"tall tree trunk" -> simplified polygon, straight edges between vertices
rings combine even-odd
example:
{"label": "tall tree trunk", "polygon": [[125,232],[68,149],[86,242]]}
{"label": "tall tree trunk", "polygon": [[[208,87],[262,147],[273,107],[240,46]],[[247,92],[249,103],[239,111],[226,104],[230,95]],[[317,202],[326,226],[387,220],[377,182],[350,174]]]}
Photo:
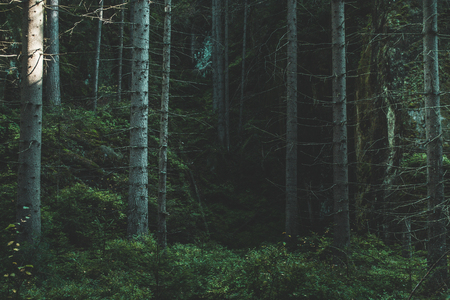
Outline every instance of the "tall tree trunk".
{"label": "tall tree trunk", "polygon": [[24,10],[22,38],[22,52],[26,55],[23,60],[21,102],[22,107],[20,121],[19,159],[18,182],[18,190],[16,206],[16,220],[19,225],[19,239],[23,241],[27,241],[32,244],[39,241],[41,230],[40,189],[41,154],[42,112],[43,55],[43,48],[44,34],[43,30],[44,10],[44,2],[37,0],[24,1]]}
{"label": "tall tree trunk", "polygon": [[53,106],[58,106],[61,104],[60,85],[60,67],[59,63],[60,59],[59,54],[59,5],[58,0],[48,0],[47,18],[49,45],[47,52],[49,56],[47,74],[47,81],[46,90],[47,98]]}
{"label": "tall tree trunk", "polygon": [[434,274],[436,279],[440,282],[446,279],[447,275],[446,240],[446,217],[443,211],[444,195],[443,172],[443,153],[440,105],[440,96],[438,54],[437,19],[437,0],[423,0],[423,28],[424,38],[423,43],[424,73],[424,87],[426,118],[427,158],[427,179],[428,213],[428,253],[427,260],[429,269],[433,267],[437,269]]}
{"label": "tall tree trunk", "polygon": [[287,101],[286,140],[286,229],[286,242],[291,245],[294,241],[298,233],[299,218],[298,213],[297,184],[297,0],[287,0],[287,37],[288,41],[287,48]]}
{"label": "tall tree trunk", "polygon": [[127,234],[129,238],[135,235],[145,235],[148,231],[148,171],[147,167],[148,163],[148,91],[149,69],[149,21],[150,9],[148,0],[138,0],[134,2],[132,14],[134,23],[132,37],[132,50],[133,48],[132,69],[131,103],[130,138],[130,160],[129,183],[128,216],[128,221]]}
{"label": "tall tree trunk", "polygon": [[223,17],[222,19],[223,11],[223,0],[213,0],[212,5],[212,21],[213,43],[213,110],[217,112],[218,118],[218,136],[219,142],[223,147],[225,143],[225,116],[224,93],[224,56],[223,33]]}
{"label": "tall tree trunk", "polygon": [[159,245],[164,250],[167,246],[167,230],[166,219],[168,214],[166,210],[166,200],[167,162],[168,135],[169,103],[169,97],[170,61],[171,39],[171,0],[165,0],[165,16],[164,29],[163,46],[164,44],[163,53],[162,91],[161,102],[160,140],[159,172],[158,208],[158,221],[157,236]]}
{"label": "tall tree trunk", "polygon": [[243,30],[242,55],[241,72],[241,88],[240,92],[239,113],[238,135],[241,136],[242,132],[243,122],[243,113],[244,101],[245,79],[245,75],[246,69],[245,71],[246,51],[247,30],[248,10],[248,0],[245,0],[244,5],[244,18],[243,23],[244,21]]}
{"label": "tall tree trunk", "polygon": [[334,245],[336,249],[343,249],[350,244],[349,204],[348,176],[347,135],[346,91],[346,65],[345,42],[345,19],[344,4],[343,0],[331,0],[332,28],[332,74],[333,80],[332,84],[333,96],[333,187],[334,209]]}
{"label": "tall tree trunk", "polygon": [[103,18],[103,8],[104,0],[99,0],[99,6],[100,4],[99,13],[98,26],[96,42],[95,62],[94,79],[93,95],[94,105],[94,109],[93,107],[94,112],[96,112],[97,106],[98,90],[99,80],[99,66],[100,62],[101,40],[101,33]]}
{"label": "tall tree trunk", "polygon": [[224,33],[224,122],[225,138],[224,142],[226,150],[229,151],[230,143],[230,135],[229,131],[230,127],[229,120],[230,107],[229,84],[229,36],[228,38],[229,32],[229,0],[225,0],[225,21],[224,28],[225,26]]}
{"label": "tall tree trunk", "polygon": [[124,35],[124,29],[125,9],[125,0],[121,0],[121,4],[120,27],[119,36],[120,34],[119,49],[119,65],[118,76],[117,101],[119,102],[121,101],[122,89],[123,64],[123,55]]}

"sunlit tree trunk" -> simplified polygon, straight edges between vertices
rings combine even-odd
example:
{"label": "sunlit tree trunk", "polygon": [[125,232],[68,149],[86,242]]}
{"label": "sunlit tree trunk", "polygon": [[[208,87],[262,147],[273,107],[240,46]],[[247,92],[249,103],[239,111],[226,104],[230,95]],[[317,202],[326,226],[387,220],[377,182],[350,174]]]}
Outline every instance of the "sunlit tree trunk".
{"label": "sunlit tree trunk", "polygon": [[130,138],[130,160],[129,183],[128,216],[128,224],[127,233],[128,237],[143,235],[147,234],[148,230],[148,125],[148,91],[149,69],[149,21],[150,9],[148,0],[138,0],[134,2],[132,14],[134,23],[132,37],[132,52],[133,50],[132,67],[131,103]]}
{"label": "sunlit tree trunk", "polygon": [[166,210],[166,200],[167,162],[168,135],[169,103],[169,92],[170,88],[169,84],[170,74],[170,61],[171,39],[171,0],[165,0],[165,18],[164,27],[163,48],[163,61],[162,84],[161,110],[160,129],[160,145],[159,168],[159,179],[158,202],[158,230],[157,234],[158,242],[161,248],[165,249],[167,245],[167,230],[166,219],[168,214]]}
{"label": "sunlit tree trunk", "polygon": [[95,61],[94,80],[93,95],[94,93],[94,112],[96,111],[97,107],[98,90],[99,80],[99,70],[100,62],[101,40],[101,33],[103,18],[103,6],[104,0],[99,0],[99,14],[98,25],[96,41]]}
{"label": "sunlit tree trunk", "polygon": [[120,20],[120,29],[119,33],[120,37],[119,46],[119,65],[118,76],[117,101],[119,102],[121,101],[122,89],[123,64],[123,55],[124,35],[124,26],[125,12],[125,8],[123,4],[125,4],[125,0],[121,0],[122,5],[120,9],[121,9]]}
{"label": "sunlit tree trunk", "polygon": [[298,211],[297,186],[297,0],[288,0],[287,3],[287,69],[286,73],[287,79],[287,112],[286,135],[286,225],[286,241],[289,245],[293,243],[298,233],[299,220]]}
{"label": "sunlit tree trunk", "polygon": [[46,79],[47,81],[46,88],[46,92],[47,98],[53,106],[58,106],[61,104],[60,85],[60,67],[59,60],[60,62],[59,51],[59,5],[58,0],[48,0],[47,13],[47,23],[49,44],[48,47],[47,52],[49,56],[48,61],[48,66]]}
{"label": "sunlit tree trunk", "polygon": [[332,27],[332,76],[333,80],[332,84],[333,96],[333,187],[334,209],[334,245],[336,249],[342,249],[350,245],[349,203],[348,174],[347,139],[346,90],[346,65],[345,42],[345,25],[344,0],[331,0]]}
{"label": "sunlit tree trunk", "polygon": [[437,0],[423,0],[423,31],[424,35],[423,44],[424,72],[424,87],[426,118],[427,160],[427,179],[428,213],[428,242],[427,246],[428,254],[427,259],[429,268],[435,267],[435,277],[439,282],[443,282],[447,276],[446,239],[446,217],[443,210],[444,196],[443,169],[443,144],[441,124],[440,101],[439,71],[438,60],[437,11]]}
{"label": "sunlit tree trunk", "polygon": [[24,56],[22,72],[21,93],[20,135],[19,148],[18,192],[16,206],[16,220],[19,225],[19,239],[33,244],[38,242],[41,232],[40,188],[41,156],[42,113],[43,56],[43,50],[44,34],[43,30],[44,10],[44,2],[37,0],[32,0],[28,1],[24,1],[24,9],[22,39],[22,52]]}

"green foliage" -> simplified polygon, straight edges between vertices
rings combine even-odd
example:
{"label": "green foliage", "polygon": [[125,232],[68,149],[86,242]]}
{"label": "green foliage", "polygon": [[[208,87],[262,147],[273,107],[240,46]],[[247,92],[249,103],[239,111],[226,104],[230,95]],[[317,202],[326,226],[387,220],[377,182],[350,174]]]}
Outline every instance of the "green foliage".
{"label": "green foliage", "polygon": [[[176,244],[161,252],[150,234],[139,239],[128,240],[116,239],[106,241],[104,250],[96,250],[67,252],[52,261],[51,268],[46,274],[36,275],[40,282],[34,280],[20,292],[22,296],[34,299],[207,299],[263,299],[407,299],[411,290],[426,273],[426,265],[424,257],[419,253],[415,253],[412,259],[405,259],[395,251],[387,247],[374,236],[369,236],[353,239],[351,248],[347,250],[348,260],[346,266],[341,267],[332,264],[331,245],[329,238],[316,235],[298,242],[315,251],[303,251],[289,252],[283,244],[266,244],[251,250],[232,251],[211,243],[198,246]],[[433,299],[424,288],[415,295],[415,299]]]}
{"label": "green foliage", "polygon": [[90,247],[95,246],[95,248],[103,247],[106,240],[110,238],[124,233],[126,216],[125,213],[125,205],[122,200],[121,196],[108,191],[102,191],[88,186],[84,184],[76,184],[61,190],[58,196],[43,208],[42,215],[45,229],[50,239],[56,242],[55,246],[65,249],[70,248],[69,246],[82,247]]}

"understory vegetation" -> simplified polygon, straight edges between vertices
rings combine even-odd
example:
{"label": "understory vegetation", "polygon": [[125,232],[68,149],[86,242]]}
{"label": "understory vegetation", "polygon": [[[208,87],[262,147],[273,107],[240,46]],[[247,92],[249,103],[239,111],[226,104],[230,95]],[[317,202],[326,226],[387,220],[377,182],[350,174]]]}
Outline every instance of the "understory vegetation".
{"label": "understory vegetation", "polygon": [[[317,233],[305,231],[294,249],[287,249],[283,243],[282,204],[272,205],[258,192],[233,188],[233,183],[220,184],[220,173],[213,170],[220,166],[219,152],[202,145],[202,139],[187,139],[180,142],[184,149],[208,149],[187,155],[179,149],[173,148],[169,156],[170,170],[169,208],[170,246],[165,252],[160,251],[152,235],[138,240],[129,241],[125,239],[126,230],[127,167],[127,113],[109,106],[94,115],[91,111],[73,107],[47,113],[45,117],[42,213],[43,233],[41,243],[35,247],[27,247],[15,241],[14,210],[14,202],[16,191],[16,143],[2,144],[1,153],[3,160],[1,179],[1,257],[0,264],[2,272],[0,291],[3,299],[407,299],[414,289],[413,299],[442,299],[443,294],[435,290],[427,290],[426,255],[425,251],[411,251],[412,258],[404,258],[400,247],[386,245],[374,235],[354,234],[351,247],[337,261],[328,229]],[[17,110],[3,107],[1,137],[13,141],[18,138]],[[156,195],[156,172],[150,172],[150,195]],[[404,162],[409,165],[423,164],[423,157],[414,156]],[[150,216],[156,215],[155,198],[151,196],[149,210]],[[249,217],[249,214],[267,216],[266,210],[272,210],[272,219]],[[261,183],[262,192],[271,190],[269,183]],[[156,227],[150,218],[152,233]],[[236,165],[230,172],[240,172]],[[157,151],[149,153],[156,159]],[[192,161],[207,162],[198,165]],[[214,156],[216,161],[207,163]]]}

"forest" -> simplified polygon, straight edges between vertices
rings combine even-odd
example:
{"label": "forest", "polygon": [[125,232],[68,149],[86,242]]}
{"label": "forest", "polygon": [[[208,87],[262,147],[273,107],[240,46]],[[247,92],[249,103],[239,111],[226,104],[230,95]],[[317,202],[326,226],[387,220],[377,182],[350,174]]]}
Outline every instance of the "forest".
{"label": "forest", "polygon": [[76,0],[0,0],[0,299],[362,299],[450,299],[448,225],[450,218],[449,204],[450,138],[450,1],[424,0]]}

